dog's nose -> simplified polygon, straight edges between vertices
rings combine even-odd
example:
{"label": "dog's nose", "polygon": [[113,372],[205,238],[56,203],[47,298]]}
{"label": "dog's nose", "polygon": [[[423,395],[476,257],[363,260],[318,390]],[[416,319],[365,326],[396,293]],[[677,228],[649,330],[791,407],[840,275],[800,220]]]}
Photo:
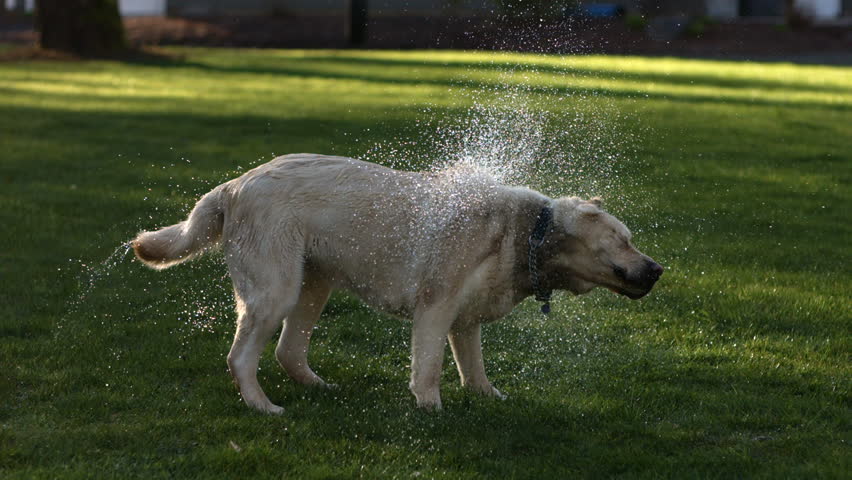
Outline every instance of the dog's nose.
{"label": "dog's nose", "polygon": [[664,268],[656,262],[651,261],[647,268],[647,275],[650,280],[656,281],[660,278],[664,271]]}

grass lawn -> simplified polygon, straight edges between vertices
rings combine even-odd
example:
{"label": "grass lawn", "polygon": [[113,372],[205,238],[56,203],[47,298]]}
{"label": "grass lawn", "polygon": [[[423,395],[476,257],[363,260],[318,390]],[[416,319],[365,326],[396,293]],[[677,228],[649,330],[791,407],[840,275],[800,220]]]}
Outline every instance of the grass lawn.
{"label": "grass lawn", "polygon": [[[231,478],[524,478],[627,477],[722,478],[847,478],[852,470],[850,384],[852,257],[852,68],[623,57],[576,57],[444,52],[284,51],[183,49],[181,60],[156,63],[36,62],[0,63],[0,478]],[[340,388],[326,392],[294,385],[274,362],[271,343],[261,362],[260,380],[271,400],[287,409],[282,417],[263,416],[242,405],[224,363],[234,329],[233,299],[221,260],[215,255],[159,273],[145,269],[119,246],[138,231],[181,221],[200,193],[278,154],[301,152],[341,154],[420,169],[459,149],[481,157],[529,154],[529,139],[540,138],[539,171],[525,182],[550,194],[604,194],[608,208],[634,229],[637,246],[668,268],[653,294],[635,303],[602,290],[583,297],[558,296],[547,319],[530,300],[505,319],[483,329],[486,367],[494,384],[510,396],[504,402],[473,397],[460,388],[449,352],[443,369],[444,412],[418,412],[407,389],[410,324],[372,312],[350,296],[335,294],[317,329],[310,356],[315,371]]]}

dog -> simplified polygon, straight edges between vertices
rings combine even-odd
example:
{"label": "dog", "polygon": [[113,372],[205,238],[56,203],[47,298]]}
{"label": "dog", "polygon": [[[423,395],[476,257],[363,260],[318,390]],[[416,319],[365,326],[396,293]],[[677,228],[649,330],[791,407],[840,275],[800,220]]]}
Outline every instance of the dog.
{"label": "dog", "polygon": [[298,383],[323,386],[327,383],[308,366],[307,354],[312,331],[333,289],[348,290],[377,310],[413,320],[410,388],[419,407],[441,409],[439,382],[445,346],[448,338],[463,386],[482,395],[506,398],[486,377],[481,348],[481,324],[502,318],[526,297],[535,296],[547,313],[552,290],[566,290],[578,296],[600,285],[635,300],[649,293],[663,272],[663,267],[633,247],[630,230],[603,209],[599,197],[586,201],[576,197],[551,198],[528,188],[503,185],[488,176],[462,168],[436,173],[404,172],[349,158],[309,154],[281,156],[213,189],[199,200],[185,221],[156,231],[140,233],[131,243],[138,260],[155,269],[166,269],[220,245],[234,286],[238,317],[235,337],[226,362],[243,399],[252,408],[277,415],[284,409],[272,403],[259,385],[256,374],[261,351],[284,322],[274,355],[287,374]]}

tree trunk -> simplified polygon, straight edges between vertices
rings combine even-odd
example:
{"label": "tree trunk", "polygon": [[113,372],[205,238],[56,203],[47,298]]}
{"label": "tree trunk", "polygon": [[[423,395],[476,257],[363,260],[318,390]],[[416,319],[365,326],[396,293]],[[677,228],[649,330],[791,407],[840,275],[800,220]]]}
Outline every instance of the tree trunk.
{"label": "tree trunk", "polygon": [[368,9],[367,0],[348,0],[346,8],[345,33],[346,39],[350,45],[357,46],[362,44],[366,41],[367,31]]}
{"label": "tree trunk", "polygon": [[797,5],[795,0],[785,0],[784,4],[785,8],[784,9],[785,19],[788,26],[793,29],[799,29],[808,27],[813,23],[813,19]]}
{"label": "tree trunk", "polygon": [[91,57],[110,56],[118,55],[128,50],[122,22],[118,8],[117,0],[37,0],[37,24],[40,31],[41,48],[58,50]]}

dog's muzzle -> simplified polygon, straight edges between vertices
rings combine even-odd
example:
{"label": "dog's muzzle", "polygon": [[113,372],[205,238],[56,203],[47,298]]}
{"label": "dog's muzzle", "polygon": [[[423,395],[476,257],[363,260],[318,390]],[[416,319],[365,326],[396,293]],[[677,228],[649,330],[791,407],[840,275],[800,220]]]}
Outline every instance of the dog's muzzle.
{"label": "dog's muzzle", "polygon": [[664,272],[664,268],[657,263],[648,259],[642,269],[635,275],[628,276],[626,271],[620,267],[613,267],[614,274],[622,280],[628,286],[624,288],[613,289],[615,292],[626,296],[631,299],[635,300],[643,297],[648,294]]}

